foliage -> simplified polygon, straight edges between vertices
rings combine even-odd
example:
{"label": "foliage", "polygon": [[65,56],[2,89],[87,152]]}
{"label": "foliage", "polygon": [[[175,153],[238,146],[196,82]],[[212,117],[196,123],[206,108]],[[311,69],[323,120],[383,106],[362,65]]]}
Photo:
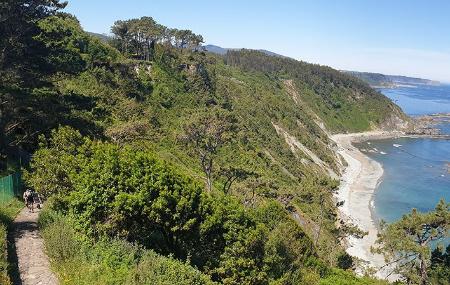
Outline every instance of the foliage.
{"label": "foliage", "polygon": [[7,285],[11,283],[8,273],[11,268],[9,267],[8,260],[7,252],[8,246],[7,236],[8,230],[13,220],[23,206],[21,202],[17,200],[13,200],[5,204],[0,204],[0,284],[4,284]]}
{"label": "foliage", "polygon": [[132,19],[124,21],[116,21],[110,30],[115,36],[113,43],[123,54],[136,58],[136,59],[149,60],[154,58],[155,48],[156,43],[157,43],[167,46],[174,46],[180,48],[198,49],[203,41],[203,36],[194,34],[191,30],[185,30],[171,29],[159,24],[152,17],[142,17],[139,19]]}
{"label": "foliage", "polygon": [[42,79],[42,74],[47,75],[49,71],[54,71],[48,64],[47,58],[53,50],[46,47],[44,43],[35,38],[42,32],[36,22],[54,14],[66,5],[58,0],[7,0],[2,3],[0,10],[2,24],[0,28],[0,33],[2,36],[0,40],[0,86],[3,87],[11,84],[26,85],[30,86],[39,83]]}
{"label": "foliage", "polygon": [[390,284],[387,282],[374,279],[367,277],[358,278],[353,274],[347,271],[346,271],[335,269],[330,275],[323,279],[318,283],[321,285],[385,285]]}
{"label": "foliage", "polygon": [[165,258],[156,254],[149,250],[141,259],[138,265],[131,271],[130,275],[125,284],[134,285],[153,285],[178,284],[182,285],[199,284],[217,284],[210,280],[207,276],[187,265],[173,259]]}
{"label": "foliage", "polygon": [[[67,127],[63,127],[58,130],[60,131],[52,130],[52,139],[47,142],[41,135],[40,151],[35,153],[30,169],[31,173],[25,170],[24,177],[28,184],[35,189],[39,189],[41,195],[48,198],[52,195],[67,195],[72,188],[71,182],[68,176],[67,170],[70,170],[69,166],[74,164],[74,157],[77,153],[77,148],[89,141],[85,138],[83,138],[79,132]],[[61,156],[62,151],[72,155]]]}
{"label": "foliage", "polygon": [[[120,57],[119,53],[112,48],[91,37],[82,30],[78,22],[74,17],[64,14],[48,13],[41,19],[33,19],[33,28],[38,31],[33,35],[33,42],[39,43],[46,51],[45,55],[23,55],[26,61],[34,56],[39,56],[39,68],[29,65],[25,68],[32,70],[40,81],[33,83],[34,79],[28,73],[25,80],[16,78],[12,71],[5,69],[12,78],[4,81],[0,87],[0,118],[0,128],[1,132],[0,147],[1,154],[32,151],[36,148],[38,135],[47,132],[60,124],[65,124],[77,127],[93,134],[99,134],[99,128],[88,113],[92,106],[92,100],[82,95],[71,92],[61,92],[55,88],[61,78],[70,74],[75,76],[89,68],[100,66],[107,66]],[[36,3],[28,4],[35,9],[39,2],[46,1],[27,1]],[[28,48],[32,51],[39,53],[37,48]],[[46,10],[43,5],[40,9]],[[18,3],[26,1],[14,1]]]}
{"label": "foliage", "polygon": [[[53,69],[47,63],[46,58],[51,53],[51,49],[46,48],[45,44],[35,39],[41,32],[37,23],[41,19],[53,14],[65,5],[56,0],[8,0],[1,3],[0,8],[1,21],[0,32],[0,51],[0,155],[1,161],[6,160],[8,154],[7,150],[14,139],[14,132],[24,132],[20,129],[22,120],[21,107],[20,100],[17,100],[18,94],[13,94],[15,89],[36,86],[40,86],[47,76],[52,73]],[[2,162],[1,168],[5,167]]]}
{"label": "foliage", "polygon": [[429,280],[429,270],[431,263],[431,252],[430,243],[437,242],[449,237],[450,228],[450,205],[441,200],[436,206],[435,210],[427,213],[420,213],[414,208],[411,213],[403,216],[401,220],[388,225],[383,223],[377,242],[379,245],[373,252],[382,253],[387,261],[394,264],[395,268],[394,272],[402,275],[408,283],[419,284],[428,284]]}
{"label": "foliage", "polygon": [[71,226],[71,221],[53,210],[54,202],[50,201],[46,206],[40,216],[39,220],[47,252],[51,260],[52,267],[56,270],[60,278],[61,284],[144,284],[180,284],[184,285],[213,284],[207,276],[190,266],[174,259],[161,256],[153,252],[117,239],[100,241],[94,244],[84,240],[82,236],[74,232]]}
{"label": "foliage", "polygon": [[[285,277],[290,272],[304,268],[307,260],[316,259],[314,246],[306,234],[290,219],[282,208],[274,204],[255,213],[246,211],[242,205],[234,199],[218,193],[213,195],[206,194],[197,183],[156,158],[150,153],[106,143],[96,142],[86,139],[80,144],[80,134],[68,128],[60,128],[53,136],[47,145],[36,152],[32,165],[35,170],[27,178],[28,183],[40,192],[49,193],[46,189],[59,189],[59,192],[50,192],[53,196],[53,204],[63,215],[68,217],[76,230],[94,240],[100,241],[105,237],[112,238],[117,237],[134,242],[163,254],[171,254],[178,259],[187,260],[226,284],[262,284]],[[77,247],[64,240],[71,239],[71,229],[56,222],[48,228],[49,236],[61,238],[60,244],[48,243],[51,255],[61,260],[72,257]],[[270,208],[278,212],[277,219],[266,224],[261,219],[271,216]],[[41,223],[46,224],[56,218],[43,213]],[[50,160],[59,167],[44,167]],[[52,178],[57,175],[66,178],[62,180]],[[67,230],[67,235],[63,236],[63,230]],[[59,184],[64,180],[64,188]],[[53,254],[52,249],[59,253]]]}
{"label": "foliage", "polygon": [[226,143],[230,143],[231,142],[233,126],[234,121],[231,115],[227,111],[217,110],[214,109],[205,114],[198,114],[189,122],[184,126],[184,133],[181,138],[182,141],[192,146],[199,158],[202,169],[206,177],[208,190],[211,191],[212,189],[213,164],[221,147]]}
{"label": "foliage", "polygon": [[[342,250],[335,234],[336,210],[331,196],[338,182],[327,175],[338,171],[338,161],[328,136],[329,131],[359,131],[382,125],[393,116],[402,117],[402,113],[391,102],[359,81],[332,69],[286,59],[268,57],[253,51],[235,51],[224,58],[198,51],[203,38],[187,30],[170,29],[159,24],[149,17],[116,22],[112,28],[115,38],[109,44],[93,38],[83,31],[74,16],[56,12],[63,5],[55,1],[9,1],[7,7],[21,8],[11,12],[23,25],[32,28],[30,34],[17,34],[18,56],[11,57],[14,69],[5,69],[5,84],[1,86],[1,153],[22,149],[34,155],[26,179],[29,185],[53,200],[56,214],[43,214],[42,224],[55,259],[61,279],[69,284],[118,283],[124,281],[163,282],[164,278],[174,280],[173,272],[177,270],[191,276],[191,268],[174,259],[194,265],[213,279],[229,284],[314,284],[329,274],[329,266],[336,265]],[[141,264],[168,272],[159,279],[150,268],[146,274],[135,272],[131,281],[127,275],[136,263],[135,255],[141,256],[142,247],[173,257],[168,263],[153,263],[158,259],[149,253],[148,262]],[[30,57],[40,65],[28,65],[33,74],[28,85],[19,75],[24,74],[20,51],[35,52]],[[45,4],[34,19],[28,14],[35,3]],[[204,193],[200,180],[207,179],[210,192]],[[140,249],[132,249],[122,240],[137,243]],[[83,267],[87,273],[82,276],[72,272]],[[121,239],[109,249],[108,241]],[[33,5],[21,7],[13,4],[26,2]],[[53,235],[62,240],[60,244],[50,239]],[[112,256],[124,257],[125,263],[120,262]]]}
{"label": "foliage", "polygon": [[430,277],[430,283],[433,284],[446,285],[450,284],[450,243],[445,251],[439,246],[435,248],[432,253],[431,258],[431,267],[429,275]]}
{"label": "foliage", "polygon": [[248,71],[256,71],[291,80],[302,95],[298,99],[310,109],[314,111],[325,123],[328,129],[335,131],[359,131],[369,129],[373,126],[382,124],[389,115],[395,115],[405,119],[399,108],[382,94],[369,87],[366,83],[351,76],[328,67],[300,62],[290,58],[270,56],[258,51],[246,50],[228,51],[224,58],[227,65],[240,67]]}

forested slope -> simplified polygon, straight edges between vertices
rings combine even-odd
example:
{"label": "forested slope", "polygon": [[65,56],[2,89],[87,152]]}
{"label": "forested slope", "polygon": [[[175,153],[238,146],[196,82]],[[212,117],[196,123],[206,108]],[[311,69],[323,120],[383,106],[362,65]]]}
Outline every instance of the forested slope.
{"label": "forested slope", "polygon": [[[75,229],[73,235],[67,237],[74,247],[92,248],[77,239],[95,244],[105,239],[117,239],[138,244],[139,250],[129,253],[137,258],[114,276],[117,285],[131,277],[126,274],[142,261],[140,256],[148,256],[155,263],[154,252],[186,262],[202,271],[201,280],[211,279],[226,284],[298,284],[313,284],[338,276],[360,282],[349,273],[339,275],[334,267],[351,268],[352,263],[339,243],[345,235],[359,233],[351,227],[339,227],[332,194],[337,188],[341,162],[334,152],[328,133],[361,131],[378,128],[392,128],[407,119],[397,106],[362,82],[330,68],[267,55],[256,51],[229,51],[224,57],[203,52],[198,48],[203,38],[187,30],[170,29],[155,22],[150,17],[116,22],[112,29],[115,35],[113,42],[105,43],[84,32],[75,17],[58,12],[57,1],[40,1],[50,6],[39,15],[33,13],[34,6],[20,6],[22,10],[16,17],[22,17],[21,25],[34,28],[18,36],[11,30],[4,31],[9,41],[2,40],[3,47],[23,49],[39,64],[32,68],[21,65],[21,50],[2,58],[1,151],[4,157],[14,157],[21,153],[33,154],[26,176],[28,185],[50,198],[51,219],[44,224],[56,232],[58,225]],[[56,251],[54,258],[60,261],[62,277],[77,261],[87,268],[96,260],[91,257],[61,256]],[[168,279],[172,269],[183,265],[165,259]],[[108,253],[96,247],[98,258],[108,258]],[[31,50],[30,42],[40,48]],[[107,270],[118,270],[109,264]]]}

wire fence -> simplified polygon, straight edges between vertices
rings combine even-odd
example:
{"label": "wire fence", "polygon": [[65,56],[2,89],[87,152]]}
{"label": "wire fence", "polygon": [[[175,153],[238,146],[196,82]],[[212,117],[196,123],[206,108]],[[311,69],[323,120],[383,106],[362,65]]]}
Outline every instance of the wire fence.
{"label": "wire fence", "polygon": [[0,204],[9,202],[10,201],[15,197],[21,195],[22,187],[21,176],[21,172],[17,172],[1,178],[0,179]]}

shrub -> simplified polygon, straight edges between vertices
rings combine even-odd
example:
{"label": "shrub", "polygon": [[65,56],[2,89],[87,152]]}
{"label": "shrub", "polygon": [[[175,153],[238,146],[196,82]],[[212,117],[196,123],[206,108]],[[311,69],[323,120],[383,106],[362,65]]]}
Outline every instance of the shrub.
{"label": "shrub", "polygon": [[151,251],[148,251],[137,265],[133,269],[125,284],[130,285],[167,285],[171,284],[184,285],[210,285],[215,284],[208,277],[192,267],[179,261],[169,258],[162,257]]}
{"label": "shrub", "polygon": [[0,284],[5,285],[11,284],[10,279],[8,275],[9,267],[7,250],[8,248],[8,243],[7,239],[8,229],[14,218],[23,206],[21,202],[17,200],[12,200],[10,203],[0,204]]}
{"label": "shrub", "polygon": [[7,260],[7,230],[5,225],[1,224],[0,225],[0,284],[6,284],[4,285],[10,284],[10,281],[7,272],[8,265]]}
{"label": "shrub", "polygon": [[75,285],[106,284],[110,285],[137,284],[156,284],[204,285],[214,284],[208,277],[189,265],[171,258],[161,256],[150,250],[146,250],[141,247],[122,240],[114,239],[106,239],[93,243],[73,230],[70,219],[57,213],[47,206],[41,213],[39,222],[41,226],[47,252],[53,268],[58,275],[62,285]]}
{"label": "shrub", "polygon": [[45,239],[46,249],[49,257],[57,261],[62,261],[63,262],[72,258],[79,252],[80,248],[80,242],[76,241],[75,233],[72,226],[68,224],[64,219],[58,218],[51,223],[46,225],[46,226],[42,231],[42,235]]}
{"label": "shrub", "polygon": [[388,282],[370,278],[368,277],[364,277],[360,278],[356,277],[353,273],[346,271],[338,269],[333,269],[331,273],[325,278],[320,280],[320,285],[387,285]]}

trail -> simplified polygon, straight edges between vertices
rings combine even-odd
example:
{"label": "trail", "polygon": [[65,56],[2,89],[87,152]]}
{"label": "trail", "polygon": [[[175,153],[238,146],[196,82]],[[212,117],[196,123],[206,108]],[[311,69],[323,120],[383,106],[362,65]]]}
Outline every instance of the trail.
{"label": "trail", "polygon": [[39,233],[39,229],[37,224],[38,214],[36,209],[34,213],[30,213],[27,208],[24,208],[15,219],[13,223],[14,230],[13,235],[17,257],[20,280],[16,280],[15,285],[57,285],[59,284],[58,280],[51,270],[49,261],[44,249],[44,243]]}

